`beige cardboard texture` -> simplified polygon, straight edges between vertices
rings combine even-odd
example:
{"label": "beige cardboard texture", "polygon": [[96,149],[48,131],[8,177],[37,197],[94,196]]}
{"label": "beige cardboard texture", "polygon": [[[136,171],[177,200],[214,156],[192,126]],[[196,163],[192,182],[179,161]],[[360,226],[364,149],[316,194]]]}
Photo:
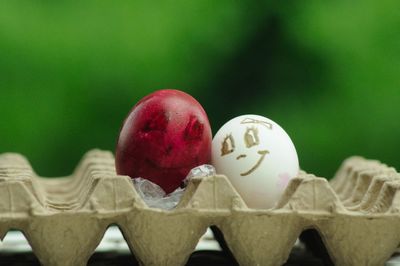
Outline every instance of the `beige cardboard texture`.
{"label": "beige cardboard texture", "polygon": [[94,150],[87,153],[71,176],[54,179],[47,179],[37,176],[24,156],[9,153],[0,155],[0,238],[4,237],[8,230],[17,229],[23,232],[43,266],[73,266],[86,265],[109,225],[114,224],[119,226],[133,254],[142,265],[185,265],[201,236],[211,224],[221,228],[227,243],[240,265],[282,265],[287,259],[296,240],[304,229],[313,228],[318,231],[334,263],[342,266],[383,265],[400,244],[400,178],[396,170],[376,161],[355,157],[345,160],[335,176],[331,181],[301,172],[298,177],[292,179],[275,208],[264,210],[249,209],[224,175],[192,179],[177,207],[170,211],[147,207],[136,191],[129,177],[116,175],[113,155],[109,152]]}

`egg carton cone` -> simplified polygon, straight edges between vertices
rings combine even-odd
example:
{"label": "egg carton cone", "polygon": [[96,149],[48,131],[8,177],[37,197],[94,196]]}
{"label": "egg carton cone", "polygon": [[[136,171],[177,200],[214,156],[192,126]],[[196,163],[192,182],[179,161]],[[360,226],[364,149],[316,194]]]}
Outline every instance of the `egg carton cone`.
{"label": "egg carton cone", "polygon": [[225,176],[219,175],[191,179],[178,206],[172,210],[149,208],[136,191],[130,177],[116,175],[113,153],[93,149],[85,155],[71,176],[50,179],[39,177],[25,158],[18,154],[7,153],[0,155],[0,239],[11,229],[21,230],[41,264],[47,266],[74,266],[85,265],[102,239],[105,232],[110,225],[118,225],[132,253],[141,265],[184,265],[209,226],[214,225],[220,229],[230,250],[240,265],[282,265],[288,258],[289,254],[300,234],[310,228],[318,232],[333,263],[340,266],[382,265],[396,250],[400,242],[400,178],[396,170],[379,162],[358,157],[352,157],[345,160],[331,181],[303,172],[291,180],[276,206],[267,210],[249,209]]}

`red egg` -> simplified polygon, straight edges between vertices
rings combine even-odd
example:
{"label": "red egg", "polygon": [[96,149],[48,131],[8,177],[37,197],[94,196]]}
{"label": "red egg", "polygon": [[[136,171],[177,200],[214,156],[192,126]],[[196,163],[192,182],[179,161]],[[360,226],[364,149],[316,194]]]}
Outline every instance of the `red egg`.
{"label": "red egg", "polygon": [[133,108],[124,122],[120,133],[116,150],[116,170],[119,175],[128,175],[133,178],[140,177],[147,179],[157,184],[168,193],[172,192],[179,187],[191,169],[200,165],[210,163],[212,136],[210,125],[206,113],[200,104],[191,96],[181,91],[168,89],[157,91],[141,99]]}

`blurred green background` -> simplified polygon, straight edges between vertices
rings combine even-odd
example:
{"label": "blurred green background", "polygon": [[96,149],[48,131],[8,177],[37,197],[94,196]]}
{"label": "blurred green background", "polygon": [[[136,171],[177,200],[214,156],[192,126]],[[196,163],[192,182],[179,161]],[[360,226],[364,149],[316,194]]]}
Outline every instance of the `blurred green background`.
{"label": "blurred green background", "polygon": [[302,168],[320,176],[331,177],[344,158],[355,154],[378,159],[399,169],[400,163],[398,157],[400,126],[399,120],[400,82],[400,5],[397,0],[389,1],[226,1],[106,1],[92,0],[46,1],[17,0],[13,1],[0,1],[0,152],[18,152],[27,156],[38,173],[45,176],[58,176],[70,174],[83,154],[91,148],[114,149],[121,124],[130,109],[139,99],[155,90],[166,88],[177,88],[185,91],[197,98],[207,111],[214,134],[223,123],[240,114],[255,113],[269,117],[281,125],[292,138],[296,146]]}

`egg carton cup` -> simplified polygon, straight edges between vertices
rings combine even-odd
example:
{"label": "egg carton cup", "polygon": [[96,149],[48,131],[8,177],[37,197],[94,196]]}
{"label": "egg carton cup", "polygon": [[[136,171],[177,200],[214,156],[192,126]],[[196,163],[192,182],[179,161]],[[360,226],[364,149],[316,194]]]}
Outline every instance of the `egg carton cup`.
{"label": "egg carton cup", "polygon": [[37,176],[28,161],[21,155],[8,153],[0,155],[0,239],[4,237],[9,230],[14,229],[22,231],[42,265],[49,266],[74,266],[85,265],[102,239],[105,232],[110,225],[118,225],[132,253],[141,265],[185,265],[199,240],[209,226],[214,225],[221,230],[230,249],[240,265],[282,265],[287,259],[292,248],[300,234],[305,230],[312,228],[318,232],[334,264],[339,265],[382,265],[394,253],[400,242],[400,178],[396,170],[376,161],[355,157],[345,160],[335,176],[331,181],[303,172],[291,180],[284,193],[275,207],[267,210],[249,209],[226,177],[221,175],[191,179],[177,208],[168,211],[156,208],[148,208],[136,191],[130,177],[116,175],[113,155],[109,152],[94,150],[85,155],[71,176],[51,179]]}

